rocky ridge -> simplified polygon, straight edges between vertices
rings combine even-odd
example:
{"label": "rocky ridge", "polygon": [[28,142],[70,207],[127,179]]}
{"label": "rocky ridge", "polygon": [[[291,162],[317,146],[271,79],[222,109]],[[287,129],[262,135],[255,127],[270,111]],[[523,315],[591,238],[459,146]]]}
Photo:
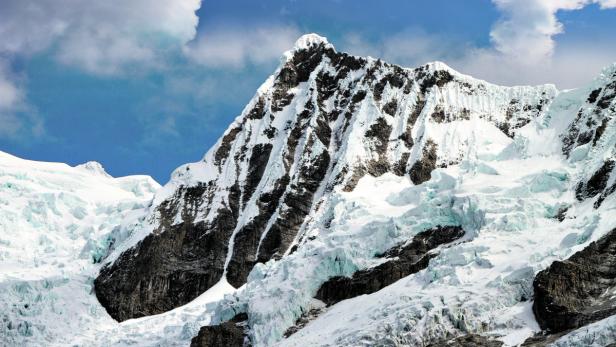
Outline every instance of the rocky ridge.
{"label": "rocky ridge", "polygon": [[[325,39],[310,34],[300,39],[295,48],[284,55],[281,65],[202,161],[180,167],[154,201],[149,218],[153,232],[115,259],[111,258],[95,282],[97,296],[113,317],[121,320],[164,312],[191,301],[217,283],[226,282],[243,289],[219,303],[210,322],[193,341],[228,338],[256,345],[312,343],[329,339],[314,332],[337,324],[331,319],[357,304],[356,311],[378,312],[379,320],[364,325],[360,334],[349,327],[335,330],[335,344],[511,345],[524,342],[519,338],[539,332],[518,310],[532,310],[542,332],[525,344],[571,346],[587,336],[577,328],[590,326],[600,337],[593,346],[616,341],[601,324],[613,316],[611,267],[610,212],[614,207],[616,144],[615,124],[616,67],[608,68],[590,87],[559,93],[553,86],[523,87],[499,87],[458,73],[439,62],[409,70],[377,60],[340,54]],[[411,186],[383,198],[391,211],[408,205],[406,213],[375,211],[389,217],[371,224],[351,212],[363,204],[367,181]],[[421,239],[424,231],[439,230],[438,225],[453,225],[467,232],[446,242],[462,238],[461,243],[437,253],[425,252],[414,267],[418,253],[395,244]],[[240,327],[226,322],[239,313],[247,317]],[[503,261],[503,244],[520,253]],[[365,304],[370,297],[383,299],[383,309]],[[315,298],[325,301],[331,307],[312,306]],[[353,225],[341,220],[348,213]],[[348,239],[357,236],[363,245]],[[534,245],[531,251],[520,244]],[[278,302],[267,301],[274,294]]]}
{"label": "rocky ridge", "polygon": [[102,270],[95,283],[97,297],[113,317],[120,321],[163,312],[191,301],[223,278],[236,288],[245,283],[249,272],[255,264],[281,258],[303,242],[305,229],[310,217],[320,206],[322,197],[336,188],[351,192],[363,175],[379,176],[388,172],[401,176],[408,175],[415,185],[427,181],[433,169],[459,163],[468,152],[475,150],[464,136],[448,138],[454,124],[476,118],[500,130],[507,136],[514,136],[517,130],[539,115],[557,94],[553,86],[527,87],[498,87],[460,74],[441,63],[433,63],[414,69],[406,69],[370,58],[361,58],[338,52],[323,38],[311,34],[299,39],[295,48],[284,55],[280,67],[263,85],[245,109],[201,162],[185,165],[175,171],[171,180],[157,196],[151,218],[154,231]]}

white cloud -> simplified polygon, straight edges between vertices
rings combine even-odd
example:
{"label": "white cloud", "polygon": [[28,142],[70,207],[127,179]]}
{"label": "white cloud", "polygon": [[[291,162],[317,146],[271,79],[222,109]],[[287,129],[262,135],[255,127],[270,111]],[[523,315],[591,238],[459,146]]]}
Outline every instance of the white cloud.
{"label": "white cloud", "polygon": [[12,137],[19,131],[22,126],[21,122],[15,113],[23,104],[23,91],[18,87],[14,77],[11,75],[6,62],[0,61],[0,136],[5,137]]}
{"label": "white cloud", "polygon": [[598,3],[604,9],[616,6],[616,0],[491,0],[502,13],[502,18],[495,24],[490,34],[494,49],[506,57],[528,65],[536,65],[552,57],[555,47],[554,36],[564,32],[564,25],[558,21],[556,15],[558,11],[578,10],[592,3]]}
{"label": "white cloud", "polygon": [[248,64],[263,64],[279,58],[283,52],[291,48],[293,44],[301,34],[294,26],[271,26],[270,27],[250,28],[243,29],[235,28],[223,28],[208,32],[201,33],[195,41],[184,49],[186,53],[194,62],[212,67],[227,67],[240,68]]}
{"label": "white cloud", "polygon": [[183,45],[194,38],[198,21],[195,11],[200,7],[201,0],[152,1],[148,0],[114,0],[96,1],[74,0],[37,0],[25,2],[21,0],[3,0],[0,4],[0,51],[6,55],[26,55],[52,49],[61,63],[79,67],[94,74],[116,74],[137,66],[157,66],[161,50],[170,45]]}
{"label": "white cloud", "polygon": [[612,42],[571,42],[557,46],[555,36],[563,32],[564,28],[555,15],[558,11],[579,9],[591,3],[597,3],[604,9],[616,7],[616,0],[492,0],[502,13],[502,17],[494,25],[490,33],[492,43],[492,47],[479,47],[450,38],[428,33],[415,29],[410,29],[388,37],[375,44],[364,41],[357,35],[349,35],[343,40],[341,48],[354,54],[378,56],[388,61],[410,67],[417,66],[430,61],[441,60],[461,72],[499,84],[509,85],[555,83],[561,88],[572,88],[582,86],[596,76],[602,68],[616,61],[616,48]]}
{"label": "white cloud", "polygon": [[11,72],[8,62],[0,58],[0,137],[7,138],[18,139],[19,135],[35,136],[39,136],[44,132],[42,120],[38,116],[35,111],[28,106],[25,99],[25,91],[23,79]]}
{"label": "white cloud", "polygon": [[132,71],[160,67],[166,50],[170,47],[178,49],[195,37],[198,20],[196,13],[201,4],[201,0],[152,1],[148,0],[109,0],[97,1],[75,0],[1,0],[0,5],[0,60],[0,105],[0,137],[22,138],[26,135],[39,135],[43,133],[43,124],[35,109],[27,105],[24,84],[9,67],[10,60],[27,58],[42,52],[50,52],[59,62],[96,75],[117,75]]}
{"label": "white cloud", "polygon": [[391,35],[376,43],[372,43],[364,40],[359,35],[353,34],[349,34],[344,37],[340,46],[342,50],[350,52],[356,55],[369,56],[377,57],[389,62],[411,67],[423,64],[427,62],[446,58],[451,59],[461,54],[465,54],[467,48],[464,44],[452,39],[429,33],[417,28],[410,28],[401,32]]}

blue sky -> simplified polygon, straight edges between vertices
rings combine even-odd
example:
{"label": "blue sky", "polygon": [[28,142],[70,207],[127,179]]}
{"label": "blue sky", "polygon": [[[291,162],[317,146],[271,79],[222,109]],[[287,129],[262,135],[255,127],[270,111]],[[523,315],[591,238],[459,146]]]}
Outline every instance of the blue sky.
{"label": "blue sky", "polygon": [[199,160],[241,111],[258,87],[276,67],[280,56],[301,34],[315,32],[327,37],[338,49],[356,54],[376,56],[401,65],[412,66],[440,59],[462,72],[500,84],[533,84],[553,82],[562,88],[572,88],[588,82],[606,65],[616,61],[616,0],[504,0],[370,1],[366,0],[264,1],[216,1],[180,0],[161,2],[145,0],[112,0],[96,3],[80,0],[32,0],[27,7],[22,0],[3,0],[0,4],[0,150],[28,159],[65,162],[72,165],[91,160],[100,161],[111,175],[148,174],[164,184],[174,168],[184,163]]}

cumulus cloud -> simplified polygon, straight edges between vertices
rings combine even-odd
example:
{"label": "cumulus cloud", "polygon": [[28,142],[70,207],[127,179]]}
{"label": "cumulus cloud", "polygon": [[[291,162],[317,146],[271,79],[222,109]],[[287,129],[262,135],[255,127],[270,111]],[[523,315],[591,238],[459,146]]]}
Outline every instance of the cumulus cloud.
{"label": "cumulus cloud", "polygon": [[257,28],[223,28],[203,33],[190,45],[185,48],[186,53],[194,62],[212,67],[225,67],[240,68],[248,64],[263,64],[279,58],[283,52],[291,48],[293,44],[301,34],[298,29],[292,26],[268,26]]}
{"label": "cumulus cloud", "polygon": [[428,33],[419,28],[410,28],[400,32],[386,37],[382,40],[375,43],[366,41],[359,35],[351,33],[344,36],[340,47],[344,50],[357,55],[378,57],[386,61],[411,67],[423,64],[429,61],[448,58],[448,60],[455,57],[459,54],[464,54],[467,48],[464,44],[452,39],[435,34]]}
{"label": "cumulus cloud", "polygon": [[111,0],[97,1],[75,0],[2,0],[0,4],[0,77],[0,137],[17,137],[25,134],[35,135],[44,133],[42,123],[35,110],[26,103],[25,83],[10,69],[11,61],[27,58],[42,52],[49,53],[61,63],[97,75],[117,75],[131,71],[155,68],[163,65],[162,58],[169,47],[180,48],[195,37],[198,18],[195,12],[201,6],[201,0],[152,1],[148,0]]}
{"label": "cumulus cloud", "polygon": [[343,40],[341,48],[355,54],[377,56],[395,63],[412,67],[436,60],[442,60],[457,70],[494,83],[508,85],[554,83],[563,88],[579,87],[590,80],[600,72],[602,68],[616,61],[616,47],[610,42],[580,42],[557,45],[555,39],[557,35],[563,33],[565,28],[558,20],[557,11],[576,10],[596,2],[603,9],[616,8],[616,0],[492,0],[502,15],[490,31],[491,47],[479,47],[450,38],[428,33],[418,29],[410,29],[387,37],[377,43],[371,43],[363,40],[357,35],[349,35]]}
{"label": "cumulus cloud", "polygon": [[36,0],[25,3],[21,0],[5,0],[0,3],[0,52],[6,55],[26,55],[52,49],[60,62],[78,67],[95,74],[116,74],[137,66],[155,66],[160,52],[170,45],[182,45],[194,38],[198,21],[195,11],[200,7],[201,0],[152,1],[148,0],[116,0],[96,1],[74,0]]}
{"label": "cumulus cloud", "polygon": [[598,3],[603,9],[616,7],[616,0],[553,0],[549,1],[541,0],[493,0],[493,2],[503,15],[501,19],[495,24],[490,34],[494,48],[506,57],[530,65],[534,65],[552,57],[555,49],[554,36],[564,32],[564,25],[557,20],[557,11],[578,10],[592,3]]}

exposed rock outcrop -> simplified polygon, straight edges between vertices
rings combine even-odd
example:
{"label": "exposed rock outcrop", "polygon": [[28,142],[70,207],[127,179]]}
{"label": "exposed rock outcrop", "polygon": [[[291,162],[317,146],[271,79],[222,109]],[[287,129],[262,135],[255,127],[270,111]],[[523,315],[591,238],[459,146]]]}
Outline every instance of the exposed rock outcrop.
{"label": "exposed rock outcrop", "polygon": [[503,346],[503,342],[487,338],[487,337],[475,334],[470,334],[448,340],[431,343],[425,347],[499,347]]}
{"label": "exposed rock outcrop", "polygon": [[607,317],[616,313],[616,298],[613,294],[616,290],[616,228],[597,241],[592,243],[584,249],[564,261],[556,261],[548,268],[538,273],[534,281],[535,300],[533,306],[535,316],[541,328],[552,333],[557,333],[570,329],[574,329]]}
{"label": "exposed rock outcrop", "polygon": [[[510,136],[521,126],[537,116],[556,94],[554,86],[524,87],[498,87],[460,74],[441,63],[431,63],[415,69],[406,69],[370,58],[355,57],[337,51],[323,38],[312,34],[299,39],[294,49],[286,53],[278,70],[263,85],[243,112],[200,162],[184,165],[175,171],[170,182],[156,197],[148,219],[154,231],[103,268],[95,283],[96,296],[115,319],[122,320],[163,312],[189,302],[219,281],[224,274],[230,284],[236,287],[243,286],[254,264],[282,257],[301,245],[312,214],[322,207],[323,198],[334,189],[351,191],[364,175],[379,176],[388,172],[401,176],[409,175],[415,185],[430,180],[432,170],[459,161],[470,142],[440,143],[438,137],[442,132],[430,132],[433,126],[448,127],[451,122],[463,122],[474,119],[496,129],[506,124]],[[448,103],[441,95],[450,95],[460,102]],[[510,110],[513,99],[521,106],[515,113]],[[439,117],[429,117],[438,111]]]}
{"label": "exposed rock outcrop", "polygon": [[330,279],[321,286],[317,293],[316,298],[330,305],[334,304],[340,301],[361,295],[373,293],[409,275],[417,272],[427,267],[431,258],[435,257],[436,253],[430,252],[439,246],[453,242],[464,236],[464,230],[458,226],[440,226],[418,233],[409,244],[395,248],[382,255],[387,261],[375,267],[357,272],[351,277],[335,277]]}
{"label": "exposed rock outcrop", "polygon": [[245,313],[234,316],[231,320],[215,325],[201,327],[197,335],[191,341],[190,347],[250,347],[251,345],[245,331],[246,327],[247,315]]}

